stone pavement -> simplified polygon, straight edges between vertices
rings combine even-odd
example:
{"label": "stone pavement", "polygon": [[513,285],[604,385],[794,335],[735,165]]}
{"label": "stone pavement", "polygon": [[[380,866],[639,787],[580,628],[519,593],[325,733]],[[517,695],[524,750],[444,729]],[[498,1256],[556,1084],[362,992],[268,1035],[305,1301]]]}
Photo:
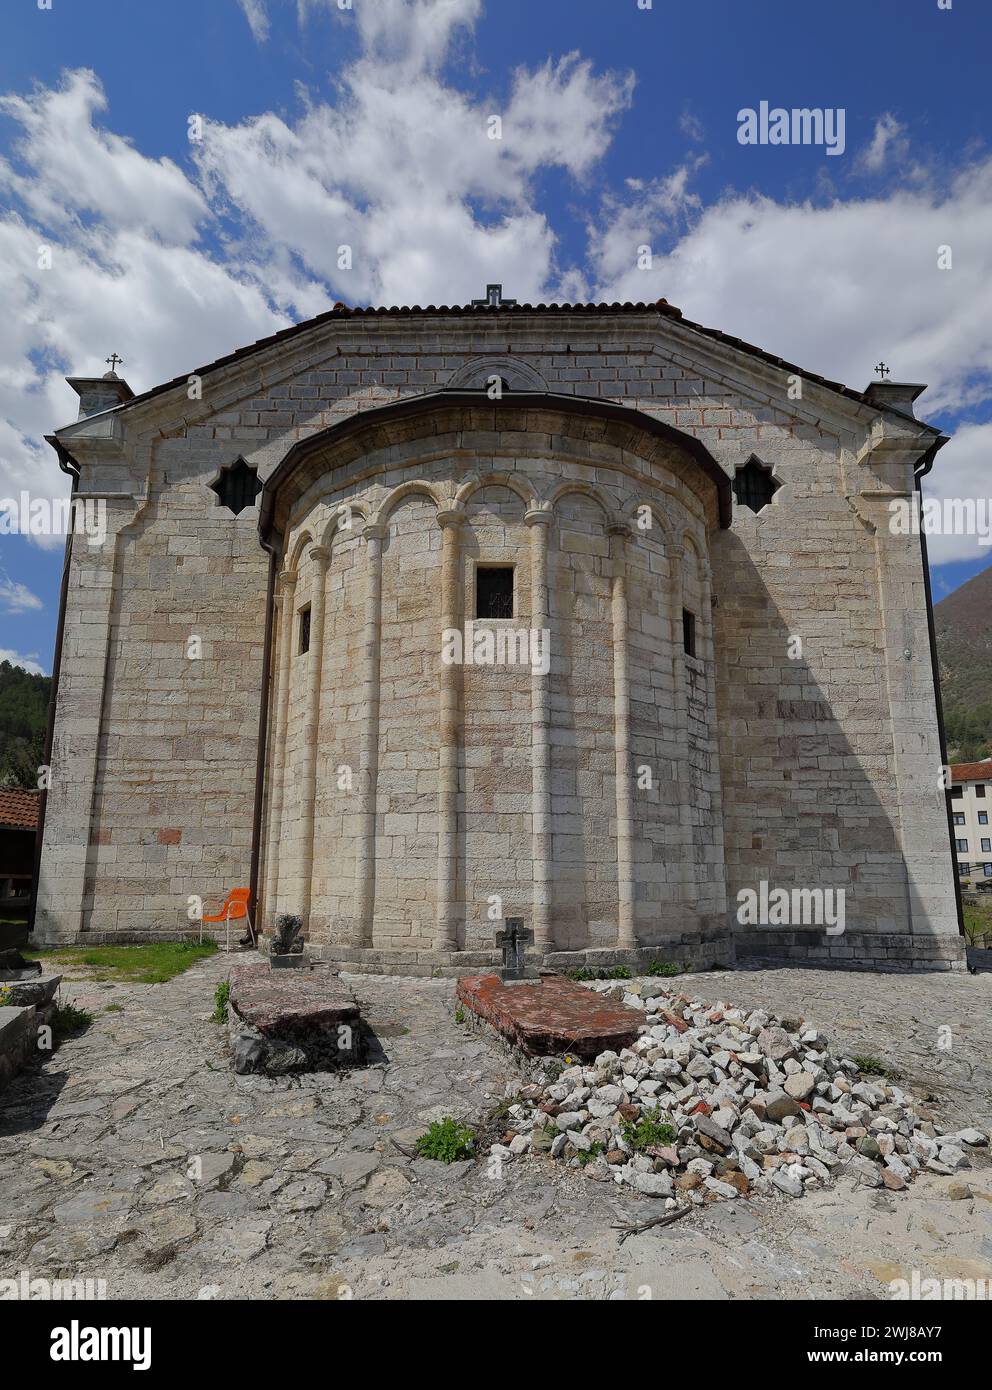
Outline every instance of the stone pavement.
{"label": "stone pavement", "polygon": [[[745,1298],[889,1297],[888,1280],[920,1269],[926,1277],[992,1278],[992,1170],[984,1166],[951,1178],[921,1177],[907,1195],[840,1186],[804,1197],[717,1203],[669,1227],[619,1241],[611,1224],[659,1215],[660,1206],[540,1158],[524,1158],[493,1173],[485,1161],[445,1166],[408,1156],[414,1140],[432,1120],[448,1114],[478,1124],[519,1077],[506,1053],[456,1020],[453,981],[349,977],[382,1048],[362,1070],[279,1079],[231,1073],[224,1029],[210,1021],[214,989],[228,967],[221,955],[162,985],[68,983],[64,994],[99,1014],[93,1026],[0,1092],[0,1276],[105,1278],[109,1297],[190,1298]],[[987,1032],[992,975],[895,976],[774,969],[689,977],[692,993],[811,1020],[850,1050],[889,1059],[907,1088],[937,1096],[936,1109],[949,1124],[989,1125],[992,1112]]]}

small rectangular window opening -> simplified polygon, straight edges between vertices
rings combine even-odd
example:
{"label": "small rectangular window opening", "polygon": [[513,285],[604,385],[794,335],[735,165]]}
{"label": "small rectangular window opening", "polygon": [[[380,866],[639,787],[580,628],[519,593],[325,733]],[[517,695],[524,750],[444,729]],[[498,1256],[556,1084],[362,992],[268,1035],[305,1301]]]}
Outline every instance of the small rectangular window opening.
{"label": "small rectangular window opening", "polygon": [[513,594],[513,567],[479,566],[476,571],[476,617],[481,619],[510,618],[514,617]]}
{"label": "small rectangular window opening", "polygon": [[310,647],[311,613],[311,607],[308,605],[299,611],[299,631],[298,654],[302,655],[308,652]]}
{"label": "small rectangular window opening", "polygon": [[690,611],[683,609],[682,617],[683,635],[683,644],[685,655],[696,656],[695,616]]}

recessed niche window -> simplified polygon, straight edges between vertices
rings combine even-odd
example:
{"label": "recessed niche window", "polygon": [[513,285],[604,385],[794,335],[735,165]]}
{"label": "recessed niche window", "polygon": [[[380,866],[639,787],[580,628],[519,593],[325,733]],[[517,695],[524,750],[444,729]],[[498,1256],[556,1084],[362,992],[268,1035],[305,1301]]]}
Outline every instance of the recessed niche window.
{"label": "recessed niche window", "polygon": [[222,468],[216,479],[209,485],[218,497],[222,505],[229,509],[235,516],[247,508],[254,505],[256,498],[263,485],[257,474],[257,470],[247,464],[242,458],[238,458],[235,462]]}
{"label": "recessed niche window", "polygon": [[683,609],[682,615],[683,637],[683,644],[685,655],[696,656],[695,615],[688,610]]}
{"label": "recessed niche window", "polygon": [[959,799],[963,797],[963,787],[959,786],[951,787],[951,797],[954,799]]}
{"label": "recessed niche window", "polygon": [[779,485],[773,477],[771,468],[761,463],[753,454],[744,466],[737,469],[733,483],[733,491],[737,503],[748,508],[757,513],[770,503]]}
{"label": "recessed niche window", "polygon": [[310,647],[311,619],[311,607],[308,605],[299,611],[298,654],[302,655],[308,652]]}
{"label": "recessed niche window", "polygon": [[481,566],[476,569],[476,617],[481,619],[510,618],[514,617],[513,596],[513,567]]}
{"label": "recessed niche window", "polygon": [[979,784],[975,786],[975,796],[978,798],[986,798],[986,788],[984,784]]}

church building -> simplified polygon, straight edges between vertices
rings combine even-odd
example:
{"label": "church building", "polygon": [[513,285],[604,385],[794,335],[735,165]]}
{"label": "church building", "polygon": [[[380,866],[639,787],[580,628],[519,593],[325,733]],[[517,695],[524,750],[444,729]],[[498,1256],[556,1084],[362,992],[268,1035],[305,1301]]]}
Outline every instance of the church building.
{"label": "church building", "polygon": [[401,974],[464,973],[498,962],[497,935],[520,919],[534,963],[560,969],[665,963],[697,969],[751,958],[886,969],[957,969],[964,965],[946,795],[924,537],[899,524],[946,439],[913,413],[922,386],[877,380],[861,392],[827,380],[687,318],[669,303],[516,304],[495,287],[466,307],[335,308],[136,396],[118,375],[69,378],[80,399],[79,419],[49,437],[80,508],[98,509],[104,525],[69,536],[55,673],[56,699],[33,932],[35,942],[134,942],[190,936],[232,889],[249,890],[252,922],[266,936],[280,913],[301,915],[310,953],[349,969]]}

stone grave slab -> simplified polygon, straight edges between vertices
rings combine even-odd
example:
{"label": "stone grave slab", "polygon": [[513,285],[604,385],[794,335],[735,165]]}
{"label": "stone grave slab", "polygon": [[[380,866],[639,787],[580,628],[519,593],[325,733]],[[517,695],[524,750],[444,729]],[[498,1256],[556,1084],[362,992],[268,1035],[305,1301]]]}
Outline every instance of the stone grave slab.
{"label": "stone grave slab", "polygon": [[268,960],[258,958],[238,964],[231,972],[231,989],[228,1005],[228,1019],[235,1071],[264,1071],[279,1075],[292,1071],[319,1070],[360,1062],[364,1054],[364,1038],[359,1004],[337,975],[327,967],[272,972]]}
{"label": "stone grave slab", "polygon": [[644,1016],[640,1011],[621,1005],[560,976],[543,976],[538,984],[506,984],[495,974],[461,977],[457,984],[457,998],[470,1010],[530,1057],[569,1053],[588,1061],[604,1050],[618,1051],[635,1041]]}

